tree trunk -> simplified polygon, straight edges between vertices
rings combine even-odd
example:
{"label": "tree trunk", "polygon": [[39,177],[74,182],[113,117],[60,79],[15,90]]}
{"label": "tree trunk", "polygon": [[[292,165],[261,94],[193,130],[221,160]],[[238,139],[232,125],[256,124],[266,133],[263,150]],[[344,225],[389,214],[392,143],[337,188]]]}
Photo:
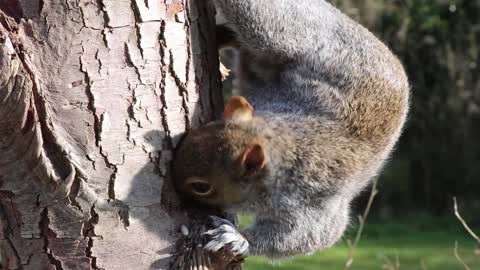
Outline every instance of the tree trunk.
{"label": "tree trunk", "polygon": [[214,40],[214,10],[210,1],[142,0],[0,0],[0,246],[4,269],[168,269],[174,258],[176,244],[182,237],[178,230],[180,224],[187,222],[188,218],[175,195],[168,177],[172,152],[184,130],[214,119],[222,108],[217,52]]}

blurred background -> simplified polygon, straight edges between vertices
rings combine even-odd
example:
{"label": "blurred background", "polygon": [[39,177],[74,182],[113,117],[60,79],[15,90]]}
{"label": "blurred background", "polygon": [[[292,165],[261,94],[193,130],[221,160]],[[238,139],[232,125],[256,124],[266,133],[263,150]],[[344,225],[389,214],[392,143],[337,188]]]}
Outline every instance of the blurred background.
{"label": "blurred background", "polygon": [[406,209],[425,212],[435,216],[452,214],[452,196],[458,196],[458,200],[467,208],[480,214],[480,46],[480,0],[334,0],[337,5],[380,37],[399,57],[405,66],[411,83],[412,97],[411,109],[406,128],[391,162],[380,179],[380,192],[375,205],[374,214],[384,217],[405,214]]}
{"label": "blurred background", "polygon": [[[349,251],[347,241],[355,237],[359,225],[355,215],[363,213],[370,194],[369,189],[355,202],[351,228],[340,244],[332,249],[310,256],[287,261],[271,263],[262,259],[254,258],[247,260],[246,269],[355,269],[359,270],[382,269],[436,269],[441,270],[480,269],[480,254],[478,243],[465,230],[453,212],[453,196],[457,197],[460,212],[474,231],[480,233],[480,0],[332,0],[331,2],[372,31],[394,51],[404,64],[411,83],[411,110],[405,131],[392,158],[379,179],[378,194],[375,198],[361,239],[354,253],[353,265],[344,267]],[[225,52],[222,60],[228,67],[230,54]],[[453,253],[456,240],[458,243],[457,256]],[[243,216],[243,224],[247,225],[250,219]],[[457,257],[464,261],[468,266],[463,265]],[[228,81],[226,87],[228,91],[231,87]]]}

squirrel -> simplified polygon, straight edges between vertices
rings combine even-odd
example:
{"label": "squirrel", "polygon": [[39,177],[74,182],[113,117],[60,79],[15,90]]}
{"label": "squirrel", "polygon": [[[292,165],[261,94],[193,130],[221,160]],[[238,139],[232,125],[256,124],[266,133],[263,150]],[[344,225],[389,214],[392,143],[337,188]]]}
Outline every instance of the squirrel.
{"label": "squirrel", "polygon": [[255,216],[254,224],[240,232],[229,220],[212,217],[213,228],[206,232],[210,239],[204,248],[214,252],[224,248],[236,254],[279,258],[311,253],[332,246],[343,234],[349,221],[350,202],[379,172],[391,153],[400,135],[406,119],[409,106],[409,84],[403,66],[394,54],[369,31],[324,0],[214,0],[215,6],[228,20],[227,27],[233,32],[223,42],[238,45],[240,61],[239,79],[240,96],[232,97],[226,104],[223,119],[189,131],[178,146],[174,156],[172,173],[177,190],[182,194],[198,202],[222,209],[228,213],[248,213]]}

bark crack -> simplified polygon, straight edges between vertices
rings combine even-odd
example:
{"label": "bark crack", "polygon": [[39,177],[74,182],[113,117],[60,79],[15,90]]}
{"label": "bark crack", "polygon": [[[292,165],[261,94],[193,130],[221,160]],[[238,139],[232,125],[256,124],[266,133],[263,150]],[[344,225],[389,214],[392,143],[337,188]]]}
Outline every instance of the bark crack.
{"label": "bark crack", "polygon": [[[184,27],[185,25],[186,37],[186,49],[187,57],[186,61],[185,70],[186,84],[188,84],[190,80],[190,68],[192,60],[191,42],[190,27],[190,20],[185,18]],[[189,10],[189,5],[188,1],[186,1],[185,5],[185,16],[188,18],[190,17]],[[188,90],[186,93],[188,94]]]}
{"label": "bark crack", "polygon": [[105,45],[108,50],[110,50],[107,34],[107,31],[110,31],[106,26],[101,33],[102,33],[103,40]]}
{"label": "bark crack", "polygon": [[140,11],[138,5],[137,5],[135,0],[131,0],[131,9],[132,9],[135,20],[135,26],[137,37],[137,46],[139,49],[143,60],[144,58],[144,54],[143,49],[141,45],[141,37],[142,39],[140,25],[142,22]]}
{"label": "bark crack", "polygon": [[[0,216],[2,220],[6,220],[7,218],[6,213],[6,209],[5,211],[6,206],[2,204],[2,200],[3,201],[8,204],[9,204],[10,211],[14,219],[18,229],[19,228],[20,228],[22,223],[21,220],[20,216],[18,216],[16,207],[15,206],[13,199],[12,199],[15,195],[12,191],[2,190],[0,190]],[[12,230],[8,230],[8,228],[7,228],[7,232]]]}
{"label": "bark crack", "polygon": [[168,66],[165,60],[166,58],[166,42],[164,34],[166,25],[164,21],[162,21],[161,24],[159,37],[160,59],[161,66],[160,70],[161,74],[160,89],[161,93],[160,94],[160,101],[162,105],[161,108],[160,113],[162,117],[162,124],[165,135],[166,141],[169,149],[173,149],[173,142],[171,136],[171,134],[168,123],[167,114],[166,112],[168,108],[166,101],[166,78],[167,74]]}
{"label": "bark crack", "polygon": [[129,206],[121,201],[120,200],[116,200],[116,205],[118,208],[119,209],[117,213],[119,218],[122,222],[124,226],[125,230],[128,230],[129,225],[130,227],[129,216]]}
{"label": "bark crack", "polygon": [[25,263],[22,263],[22,265],[26,266],[30,264],[31,258],[33,257],[34,253],[30,253]]}
{"label": "bark crack", "polygon": [[129,67],[133,67],[137,75],[139,81],[143,84],[144,84],[142,80],[139,68],[135,64],[133,61],[128,44],[125,41],[124,46],[125,62]]}
{"label": "bark crack", "polygon": [[41,202],[40,199],[41,194],[37,194],[35,202],[36,207],[40,207]]}
{"label": "bark crack", "polygon": [[107,11],[105,4],[103,0],[96,0],[97,5],[100,11],[102,11],[103,15],[104,22],[104,26],[110,26],[110,19],[108,14]]}
{"label": "bark crack", "polygon": [[49,247],[50,242],[49,239],[53,238],[57,238],[57,236],[55,232],[49,227],[50,223],[48,208],[46,206],[41,213],[41,217],[39,223],[40,235],[43,239],[44,240],[43,251],[47,256],[50,262],[55,268],[57,270],[63,270],[62,264],[60,260],[55,257],[52,251]]}
{"label": "bark crack", "polygon": [[81,17],[83,26],[82,29],[85,28],[86,28],[94,30],[102,30],[102,28],[96,28],[91,26],[87,26],[87,20],[86,22],[84,11],[82,7],[79,7]]}
{"label": "bark crack", "polygon": [[137,102],[136,91],[137,86],[133,87],[127,80],[128,87],[130,91],[131,90],[132,91],[131,100],[127,109],[127,113],[130,119],[134,120],[137,123],[138,127],[142,127],[139,120],[135,117],[134,106],[135,106]]}
{"label": "bark crack", "polygon": [[128,80],[127,79],[128,89],[132,91],[131,99],[129,99],[129,103],[127,109],[127,114],[129,118],[125,120],[125,122],[127,129],[126,139],[130,142],[131,142],[135,147],[136,143],[135,139],[131,137],[132,127],[131,128],[129,119],[133,120],[139,128],[142,128],[141,122],[135,116],[135,106],[137,102],[136,91],[137,86],[133,87],[132,86]]}
{"label": "bark crack", "polygon": [[100,56],[99,58],[100,49],[97,49],[96,53],[95,54],[95,58],[97,61],[99,66],[98,67],[98,73],[101,77],[102,74],[101,73],[103,63],[102,62]]}
{"label": "bark crack", "polygon": [[131,127],[129,122],[127,118],[125,121],[126,129],[127,127],[126,133],[126,137],[127,141],[131,142],[135,147],[136,143],[135,141],[131,136]]}
{"label": "bark crack", "polygon": [[87,249],[86,247],[85,252],[86,257],[90,259],[90,264],[91,268],[95,270],[99,269],[96,263],[97,259],[95,256],[92,256],[92,252],[91,250],[93,247],[93,241],[94,241],[92,237],[89,237],[87,245]]}
{"label": "bark crack", "polygon": [[[19,252],[17,251],[13,242],[8,235],[5,237],[8,243],[9,247],[13,253],[17,262],[21,262]],[[28,260],[29,263],[29,261],[31,257],[31,255]],[[20,270],[24,268],[22,267],[21,267]]]}
{"label": "bark crack", "polygon": [[[95,105],[95,98],[93,93],[92,88],[93,83],[86,67],[81,56],[80,57],[80,70],[84,73],[86,82],[85,91],[88,101],[88,108],[92,113],[94,121],[94,125],[95,143],[99,151],[99,153],[103,159],[106,166],[112,170],[108,184],[107,189],[107,195],[110,200],[115,200],[115,193],[114,188],[116,176],[118,172],[117,164],[110,162],[109,158],[107,153],[105,153],[101,144],[102,124],[104,115],[103,114],[99,116]],[[82,47],[83,50],[83,44]]]}
{"label": "bark crack", "polygon": [[90,210],[90,215],[89,219],[85,222],[82,229],[82,233],[85,238],[88,238],[87,246],[85,250],[85,253],[86,257],[90,259],[90,264],[91,268],[95,270],[99,269],[97,265],[97,259],[93,254],[92,250],[94,242],[94,237],[98,237],[95,233],[95,227],[98,223],[99,215],[96,213],[95,208],[95,204],[94,202]]}
{"label": "bark crack", "polygon": [[68,1],[70,0],[64,0],[65,5],[67,9],[67,13],[68,12],[72,10]]}
{"label": "bark crack", "polygon": [[[169,69],[169,73],[172,77],[174,79],[175,83],[179,90],[179,94],[182,98],[182,106],[184,113],[185,123],[187,131],[189,128],[190,130],[190,120],[189,116],[188,99],[188,92],[187,88],[186,83],[182,82],[178,75],[175,73],[173,62],[174,64],[174,58],[173,53],[170,49],[169,52],[169,63],[170,61]],[[188,81],[188,76],[187,79]]]}
{"label": "bark crack", "polygon": [[104,28],[101,32],[103,39],[105,45],[107,49],[110,49],[107,36],[107,31],[109,31],[110,19],[109,15],[108,15],[106,7],[103,1],[104,0],[95,0],[96,2],[96,4],[99,10],[102,14],[103,20],[103,24]]}
{"label": "bark crack", "polygon": [[[88,103],[87,107],[91,112],[93,116],[94,123],[93,123],[94,128],[95,144],[98,148],[101,140],[101,134],[102,130],[100,122],[100,119],[97,113],[95,105],[95,98],[93,93],[92,88],[93,83],[88,72],[87,68],[84,63],[81,55],[80,57],[79,57],[80,65],[80,71],[85,74],[84,75],[84,79],[86,84],[85,87],[85,93],[87,97],[88,101]],[[82,43],[82,53],[84,52],[84,48]]]}
{"label": "bark crack", "polygon": [[69,204],[76,208],[82,212],[83,212],[81,205],[77,202],[76,197],[77,197],[80,190],[81,180],[79,176],[77,176],[77,172],[76,168],[72,165],[71,164],[71,168],[72,172],[67,178],[65,182],[67,183],[67,188],[69,184],[68,196],[67,197],[69,201]]}
{"label": "bark crack", "polygon": [[[19,253],[10,237],[14,235],[14,230],[11,226],[11,222],[8,222],[8,216],[7,211],[11,213],[17,225],[17,230],[21,227],[16,212],[12,198],[15,194],[10,191],[0,191],[0,220],[7,221],[7,222],[3,223],[6,225],[3,228],[0,226],[4,230],[1,232],[4,237],[17,262],[21,262]],[[9,204],[9,208],[4,204],[4,200],[6,204]],[[5,264],[6,267],[9,264]]]}
{"label": "bark crack", "polygon": [[111,200],[115,201],[115,182],[118,171],[118,167],[116,165],[112,165],[113,167],[113,171],[110,177],[108,184],[108,190],[107,188],[108,194],[108,198]]}
{"label": "bark crack", "polygon": [[86,156],[87,160],[91,162],[93,170],[96,170],[96,162],[91,156],[87,154]]}

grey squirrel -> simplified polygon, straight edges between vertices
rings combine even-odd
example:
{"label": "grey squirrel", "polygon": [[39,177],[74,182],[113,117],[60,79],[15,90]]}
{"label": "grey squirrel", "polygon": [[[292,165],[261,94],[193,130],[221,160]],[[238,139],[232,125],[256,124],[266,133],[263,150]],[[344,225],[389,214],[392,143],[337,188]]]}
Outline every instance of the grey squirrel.
{"label": "grey squirrel", "polygon": [[379,171],[387,159],[399,137],[406,118],[409,105],[409,84],[402,65],[383,43],[366,29],[323,0],[215,0],[216,7],[227,19],[240,53],[240,96],[232,97],[225,108],[224,119],[190,131],[177,149],[173,164],[173,177],[178,191],[196,201],[233,213],[243,212],[255,215],[255,223],[240,233],[228,220],[213,218],[213,229],[205,233],[211,237],[205,248],[214,252],[224,248],[240,255],[256,255],[277,258],[310,253],[333,245],[342,235],[348,223],[350,202],[370,181]]}

